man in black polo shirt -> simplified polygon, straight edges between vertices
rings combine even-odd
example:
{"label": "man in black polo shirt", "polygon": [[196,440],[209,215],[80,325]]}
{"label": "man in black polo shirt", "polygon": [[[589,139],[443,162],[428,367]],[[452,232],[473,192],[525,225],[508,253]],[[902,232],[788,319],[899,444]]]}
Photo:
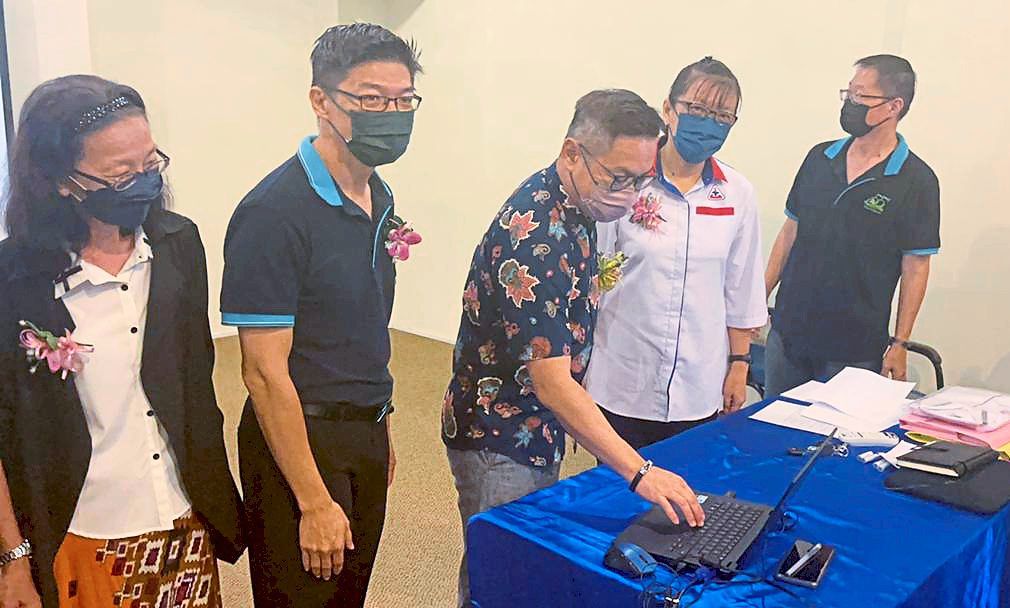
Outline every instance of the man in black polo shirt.
{"label": "man in black polo shirt", "polygon": [[420,70],[415,47],[380,26],[362,23],[330,28],[317,41],[311,55],[313,81],[309,98],[319,126],[319,136],[305,138],[294,156],[264,178],[240,203],[230,223],[225,244],[225,268],[221,301],[224,324],[238,326],[243,357],[243,376],[253,406],[245,408],[239,431],[240,468],[249,528],[250,564],[256,605],[267,607],[362,606],[383,524],[387,491],[395,461],[387,433],[392,391],[388,326],[395,284],[394,255],[405,260],[407,247],[418,240],[394,215],[392,195],[373,167],[394,161],[406,148],[419,98],[415,93],[414,77]]}
{"label": "man in black polo shirt", "polygon": [[[935,174],[908,146],[896,126],[909,110],[915,91],[915,74],[907,60],[891,55],[876,55],[857,61],[855,76],[842,91],[841,127],[852,137],[817,145],[809,152],[796,177],[786,203],[787,218],[774,245],[766,272],[766,288],[769,296],[782,277],[766,354],[766,391],[775,395],[812,379],[826,380],[846,366],[862,367],[902,381],[906,378],[908,342],[926,290],[931,256],[939,251],[939,186]],[[900,276],[901,283],[894,334],[889,340],[890,306]]]}

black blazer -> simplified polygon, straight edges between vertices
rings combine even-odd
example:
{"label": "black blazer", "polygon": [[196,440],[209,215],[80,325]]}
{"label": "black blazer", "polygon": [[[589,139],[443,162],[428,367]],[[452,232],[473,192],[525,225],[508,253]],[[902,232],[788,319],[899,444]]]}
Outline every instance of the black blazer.
{"label": "black blazer", "polygon": [[[20,529],[35,547],[33,571],[46,607],[59,604],[52,565],[75,510],[90,462],[91,440],[72,374],[64,381],[43,366],[32,376],[23,350],[18,345],[21,318],[51,332],[74,331],[74,324],[63,302],[54,298],[54,280],[69,263],[69,256],[28,250],[9,239],[0,243],[0,460],[5,470]],[[245,549],[242,534],[240,498],[228,465],[223,438],[223,417],[217,406],[212,380],[214,349],[207,316],[208,292],[205,252],[196,226],[188,219],[167,211],[153,211],[144,227],[154,253],[141,374],[143,388],[166,431],[178,460],[182,481],[196,511],[206,522],[218,557],[234,563]]]}

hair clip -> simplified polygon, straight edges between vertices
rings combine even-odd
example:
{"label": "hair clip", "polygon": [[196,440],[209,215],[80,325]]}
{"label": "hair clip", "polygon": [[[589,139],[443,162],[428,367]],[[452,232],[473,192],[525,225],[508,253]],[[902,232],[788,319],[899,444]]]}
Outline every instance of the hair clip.
{"label": "hair clip", "polygon": [[100,105],[84,113],[75,129],[78,133],[108,115],[132,104],[125,96],[120,96],[106,103]]}

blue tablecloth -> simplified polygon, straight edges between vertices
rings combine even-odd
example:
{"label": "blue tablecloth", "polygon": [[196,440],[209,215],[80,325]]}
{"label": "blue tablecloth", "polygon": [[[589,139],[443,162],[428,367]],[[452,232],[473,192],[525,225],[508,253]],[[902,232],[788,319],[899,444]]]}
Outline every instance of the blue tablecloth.
{"label": "blue tablecloth", "polygon": [[[855,459],[861,448],[848,457],[831,456],[820,459],[786,508],[798,519],[791,530],[769,534],[751,548],[743,563],[744,570],[759,576],[771,573],[796,538],[833,545],[838,551],[819,590],[790,587],[803,601],[765,583],[747,584],[747,576],[737,576],[738,584],[711,584],[693,607],[756,606],[771,608],[806,605],[880,608],[933,606],[974,608],[1010,606],[1010,575],[1007,568],[1010,507],[988,518],[885,490],[882,474]],[[641,607],[643,584],[604,568],[603,557],[614,538],[649,505],[627,490],[626,483],[607,467],[598,467],[541,491],[474,517],[468,525],[469,569],[473,600],[479,608],[590,607]],[[647,458],[682,475],[696,491],[720,494],[733,489],[741,499],[774,505],[805,459],[785,454],[788,447],[805,447],[818,441],[817,435],[748,420],[755,407],[642,450]],[[656,579],[679,589],[687,579],[662,570]]]}

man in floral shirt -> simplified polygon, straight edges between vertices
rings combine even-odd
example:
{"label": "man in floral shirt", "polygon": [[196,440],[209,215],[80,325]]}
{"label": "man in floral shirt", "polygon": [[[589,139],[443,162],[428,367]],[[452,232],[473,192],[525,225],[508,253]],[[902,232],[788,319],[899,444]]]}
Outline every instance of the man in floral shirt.
{"label": "man in floral shirt", "polygon": [[[462,319],[454,357],[454,373],[443,404],[442,433],[459,495],[459,506],[464,526],[471,516],[557,482],[566,430],[591,452],[631,482],[633,491],[662,506],[674,521],[678,518],[670,503],[677,504],[691,525],[700,524],[704,516],[693,492],[679,476],[651,466],[614,432],[581,384],[588,363],[600,289],[595,224],[623,218],[637,198],[637,191],[651,182],[654,153],[662,123],[657,113],[635,94],[625,90],[593,91],[579,100],[558,160],[529,178],[506,201],[478,246],[464,287]],[[460,574],[459,606],[470,606],[465,555]]]}

